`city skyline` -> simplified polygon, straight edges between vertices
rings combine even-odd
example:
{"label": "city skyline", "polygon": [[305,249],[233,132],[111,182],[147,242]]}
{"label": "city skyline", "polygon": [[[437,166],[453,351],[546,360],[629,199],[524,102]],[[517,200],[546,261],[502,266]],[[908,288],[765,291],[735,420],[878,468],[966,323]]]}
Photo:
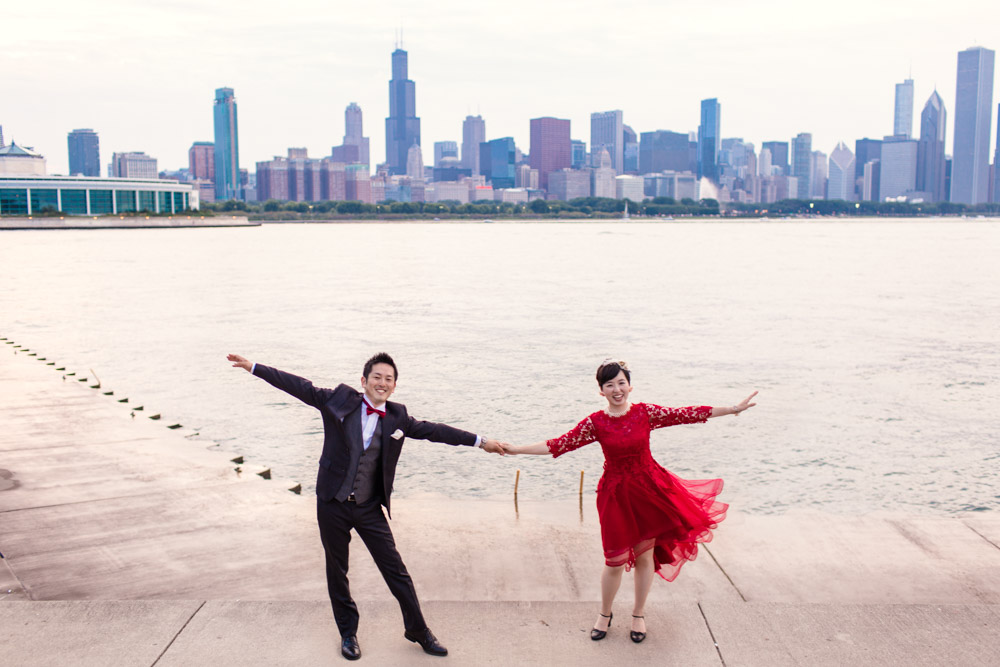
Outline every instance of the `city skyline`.
{"label": "city skyline", "polygon": [[[115,1],[130,29],[114,21],[99,21],[77,5],[58,2],[43,14],[34,8],[12,10],[11,84],[33,94],[10,99],[0,112],[8,137],[47,156],[52,173],[67,173],[66,134],[76,127],[94,127],[105,153],[144,151],[169,170],[183,167],[192,142],[212,140],[212,118],[205,105],[216,88],[233,87],[240,104],[240,166],[284,154],[289,146],[306,146],[310,155],[325,156],[344,134],[343,111],[356,101],[372,124],[389,116],[386,82],[391,76],[389,55],[403,25],[402,46],[410,53],[409,78],[421,86],[416,113],[422,120],[422,145],[460,140],[465,116],[481,114],[488,125],[487,140],[511,135],[523,151],[529,145],[529,119],[545,115],[572,120],[572,138],[589,142],[590,114],[610,109],[623,109],[625,123],[639,133],[658,130],[689,132],[698,130],[700,100],[715,97],[723,108],[721,137],[742,137],[759,148],[764,141],[787,141],[803,131],[812,134],[814,149],[831,152],[838,142],[891,134],[895,84],[909,77],[915,81],[914,99],[918,105],[936,89],[947,104],[955,98],[954,54],[976,44],[984,20],[1000,13],[988,2],[957,2],[944,17],[911,16],[912,5],[894,1],[873,7],[850,1],[838,9],[804,10],[782,0],[768,5],[783,18],[777,34],[758,9],[724,1],[707,26],[697,8],[621,5],[622,26],[609,30],[597,3],[551,3],[541,7],[513,1],[503,12],[446,0],[434,18],[402,2],[391,2],[377,16],[357,9],[334,15],[321,3],[292,0],[281,15],[259,18],[253,1],[234,14],[222,3],[208,8],[176,2],[140,7]],[[371,131],[371,157],[385,155],[385,134]],[[842,54],[840,33],[848,29],[859,44]],[[601,27],[601,42],[573,38]],[[136,114],[135,95],[157,101]],[[120,50],[101,45],[111,38],[122,45]],[[951,153],[953,129],[949,127],[947,145]]]}

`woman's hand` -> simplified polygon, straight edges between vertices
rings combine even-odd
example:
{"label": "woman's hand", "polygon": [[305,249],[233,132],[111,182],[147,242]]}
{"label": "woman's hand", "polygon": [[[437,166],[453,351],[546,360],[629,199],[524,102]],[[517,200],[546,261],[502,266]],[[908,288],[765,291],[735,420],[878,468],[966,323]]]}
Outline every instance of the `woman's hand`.
{"label": "woman's hand", "polygon": [[733,412],[731,413],[737,416],[742,412],[756,405],[756,403],[749,402],[758,394],[758,391],[754,391],[752,394],[742,401],[731,408]]}

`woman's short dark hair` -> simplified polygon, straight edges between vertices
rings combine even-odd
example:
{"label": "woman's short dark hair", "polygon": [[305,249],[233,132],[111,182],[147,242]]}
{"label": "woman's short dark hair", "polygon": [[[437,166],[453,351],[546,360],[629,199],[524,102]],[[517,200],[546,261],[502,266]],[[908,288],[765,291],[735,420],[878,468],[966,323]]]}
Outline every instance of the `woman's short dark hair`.
{"label": "woman's short dark hair", "polygon": [[398,380],[398,371],[396,365],[390,355],[384,352],[380,352],[372,356],[365,364],[363,370],[363,377],[367,379],[369,377],[372,367],[376,364],[385,364],[389,365],[393,368],[395,380]]}
{"label": "woman's short dark hair", "polygon": [[625,374],[625,376],[629,383],[631,378],[627,364],[623,361],[606,361],[598,367],[596,375],[597,382],[599,386],[603,386],[603,384],[612,380],[621,372]]}

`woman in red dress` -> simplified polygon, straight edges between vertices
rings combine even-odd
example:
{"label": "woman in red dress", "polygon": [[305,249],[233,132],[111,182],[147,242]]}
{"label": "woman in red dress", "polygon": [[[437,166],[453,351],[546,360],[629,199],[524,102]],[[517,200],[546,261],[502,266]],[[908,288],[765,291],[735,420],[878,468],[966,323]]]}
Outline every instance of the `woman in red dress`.
{"label": "woman in red dress", "polygon": [[597,382],[608,405],[605,409],[591,414],[563,436],[531,445],[504,447],[507,454],[550,454],[557,457],[595,441],[600,442],[605,456],[604,472],[597,488],[597,503],[605,560],[601,578],[602,604],[600,616],[591,633],[592,640],[603,640],[611,623],[613,600],[620,586],[623,571],[634,568],[635,600],[630,636],[637,644],[645,638],[644,606],[655,572],[668,581],[673,581],[686,561],[696,559],[698,543],[712,540],[712,531],[725,516],[728,505],[714,500],[724,487],[721,479],[688,481],[673,475],[654,460],[650,452],[649,437],[653,429],[680,424],[701,423],[712,417],[737,415],[756,404],[750,402],[758,392],[732,407],[697,406],[680,408],[667,408],[645,403],[630,404],[630,371],[624,361],[606,361],[597,369]]}

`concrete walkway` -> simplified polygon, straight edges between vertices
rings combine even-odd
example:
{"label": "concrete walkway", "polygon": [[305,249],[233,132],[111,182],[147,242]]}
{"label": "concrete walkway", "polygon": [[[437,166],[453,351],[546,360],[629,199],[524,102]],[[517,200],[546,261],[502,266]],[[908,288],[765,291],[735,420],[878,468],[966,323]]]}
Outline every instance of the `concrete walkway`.
{"label": "concrete walkway", "polygon": [[[648,640],[639,646],[627,640],[632,586],[624,582],[610,636],[600,643],[587,639],[599,602],[600,539],[593,503],[523,503],[402,497],[394,506],[393,530],[432,627],[458,664],[603,664],[621,658],[638,664],[727,665],[993,665],[1000,654],[1000,517],[985,513],[956,517],[877,515],[854,517],[809,513],[769,516],[731,514],[712,542],[672,585],[656,581],[647,610]],[[239,454],[213,451],[164,420],[152,420],[93,382],[37,352],[0,339],[0,628],[0,665],[302,665],[343,664],[327,598],[312,498],[289,492],[294,482],[263,478],[264,466],[231,461]],[[351,583],[363,615],[359,636],[366,664],[426,664],[435,660],[402,638],[400,614],[364,547],[352,548]]]}

